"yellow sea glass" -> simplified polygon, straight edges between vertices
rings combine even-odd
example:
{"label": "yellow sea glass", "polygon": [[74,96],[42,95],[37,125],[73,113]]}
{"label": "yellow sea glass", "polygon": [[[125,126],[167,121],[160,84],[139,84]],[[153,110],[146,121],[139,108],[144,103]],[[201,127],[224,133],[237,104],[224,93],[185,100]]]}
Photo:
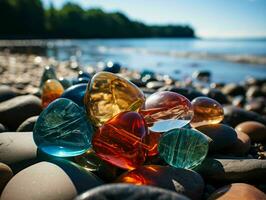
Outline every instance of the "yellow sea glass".
{"label": "yellow sea glass", "polygon": [[206,97],[197,97],[191,102],[192,104],[193,109],[194,113],[193,119],[191,120],[190,125],[193,127],[204,126],[202,125],[216,124],[220,123],[223,120],[224,116],[223,107],[218,102],[213,99]]}
{"label": "yellow sea glass", "polygon": [[84,97],[84,101],[88,116],[91,120],[95,126],[100,126],[110,119],[116,115],[121,112],[128,111],[138,111],[140,107],[141,107],[145,100],[144,95],[140,89],[132,83],[121,77],[117,75],[107,72],[100,72],[95,74],[87,88],[87,90]]}

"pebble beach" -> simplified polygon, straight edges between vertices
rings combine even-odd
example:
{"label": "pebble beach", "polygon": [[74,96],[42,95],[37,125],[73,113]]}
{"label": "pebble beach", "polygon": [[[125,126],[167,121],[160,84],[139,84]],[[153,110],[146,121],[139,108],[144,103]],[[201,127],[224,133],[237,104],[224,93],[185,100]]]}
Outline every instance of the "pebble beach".
{"label": "pebble beach", "polygon": [[[266,200],[266,79],[249,78],[240,83],[222,83],[210,82],[212,74],[205,71],[199,71],[194,74],[196,80],[176,80],[167,74],[157,74],[149,70],[139,71],[126,68],[118,64],[107,65],[103,67],[95,66],[81,66],[73,60],[65,61],[60,61],[48,57],[31,54],[18,54],[2,51],[0,55],[0,192],[0,200],[30,199],[60,199],[64,200],[73,199],[79,200],[92,199],[125,199],[136,200],[152,199],[163,200],[174,199],[211,200],[215,199],[230,200]],[[176,93],[185,97],[190,102],[199,97],[207,97],[219,103],[223,111],[222,121],[218,123],[192,127],[209,138],[208,149],[208,154],[200,164],[193,169],[177,168],[170,165],[157,154],[147,157],[143,165],[136,169],[126,170],[103,160],[93,153],[64,158],[59,158],[42,152],[33,140],[33,130],[39,116],[43,111],[41,90],[40,86],[43,75],[47,66],[54,67],[57,79],[62,84],[65,90],[73,85],[84,84],[90,84],[91,78],[86,79],[80,74],[85,73],[92,77],[98,72],[107,71],[122,77],[131,82],[142,91],[146,98],[157,92],[167,91]],[[69,85],[63,85],[64,80],[68,81]]]}

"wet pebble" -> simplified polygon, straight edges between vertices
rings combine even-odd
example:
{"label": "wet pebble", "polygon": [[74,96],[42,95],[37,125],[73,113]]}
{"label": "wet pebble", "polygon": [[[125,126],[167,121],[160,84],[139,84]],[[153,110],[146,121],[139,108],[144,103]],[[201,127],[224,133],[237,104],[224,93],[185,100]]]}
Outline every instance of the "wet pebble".
{"label": "wet pebble", "polygon": [[4,188],[10,179],[12,178],[13,174],[13,173],[11,169],[8,165],[5,164],[0,162],[0,195],[1,197],[1,193]]}
{"label": "wet pebble", "polygon": [[35,124],[39,116],[34,116],[32,117],[31,117],[27,119],[20,125],[16,131],[17,132],[32,132]]}
{"label": "wet pebble", "polygon": [[264,141],[266,140],[266,126],[264,124],[254,121],[248,121],[241,123],[237,125],[235,129],[238,131],[240,131],[246,134],[250,137],[251,141],[255,142],[259,142]]}

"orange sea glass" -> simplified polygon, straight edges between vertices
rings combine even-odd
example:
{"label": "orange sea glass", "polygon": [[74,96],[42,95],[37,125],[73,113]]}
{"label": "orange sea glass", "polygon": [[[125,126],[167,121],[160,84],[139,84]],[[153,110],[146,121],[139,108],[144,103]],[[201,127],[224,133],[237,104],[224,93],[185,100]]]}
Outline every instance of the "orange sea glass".
{"label": "orange sea glass", "polygon": [[42,107],[45,108],[53,101],[58,98],[63,94],[64,90],[63,85],[62,87],[61,83],[56,80],[52,79],[48,79],[44,84],[42,90],[42,94],[41,98],[42,102]]}
{"label": "orange sea glass", "polygon": [[192,102],[191,101],[194,112],[194,116],[190,123],[191,126],[193,127],[204,126],[202,125],[216,124],[220,123],[223,120],[224,116],[223,108],[216,100],[206,97],[197,97]]}
{"label": "orange sea glass", "polygon": [[140,107],[141,107],[145,100],[144,95],[140,89],[132,83],[121,77],[117,75],[107,72],[99,72],[93,76],[88,86],[84,97],[84,101],[88,116],[94,125],[98,127],[102,125],[107,121],[116,115],[121,112],[128,111],[138,111]]}
{"label": "orange sea glass", "polygon": [[146,156],[146,149],[148,148],[145,142],[145,137],[147,133],[147,129],[143,117],[139,113],[135,112],[122,112],[117,115],[107,122],[101,127],[98,130],[94,135],[92,140],[93,148],[97,155],[104,160],[112,164],[121,168],[128,169],[133,169],[143,164],[145,160]]}
{"label": "orange sea glass", "polygon": [[144,107],[140,112],[144,117],[147,124],[150,130],[157,132],[165,132],[175,128],[180,128],[184,126],[190,122],[193,116],[193,112],[191,104],[189,100],[185,97],[177,93],[168,91],[164,91],[160,92],[157,92],[148,97],[145,102]]}
{"label": "orange sea glass", "polygon": [[146,136],[145,142],[148,147],[148,156],[154,156],[158,154],[158,146],[160,138],[162,134],[158,132],[154,132],[149,130],[149,132]]}

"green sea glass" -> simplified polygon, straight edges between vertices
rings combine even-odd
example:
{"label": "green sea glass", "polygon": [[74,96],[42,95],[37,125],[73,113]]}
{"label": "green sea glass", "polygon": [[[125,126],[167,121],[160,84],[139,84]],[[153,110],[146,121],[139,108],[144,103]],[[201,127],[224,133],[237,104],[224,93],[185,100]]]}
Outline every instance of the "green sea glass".
{"label": "green sea glass", "polygon": [[41,79],[39,88],[42,89],[43,86],[46,81],[50,79],[54,79],[57,80],[56,72],[54,68],[55,67],[49,66],[45,66]]}
{"label": "green sea glass", "polygon": [[163,134],[159,142],[158,149],[160,156],[170,165],[177,168],[193,169],[197,166],[203,161],[207,154],[208,150],[208,140],[206,136],[200,132],[195,130],[189,129],[173,129]]}
{"label": "green sea glass", "polygon": [[88,150],[91,146],[91,140],[93,132],[93,129],[91,125],[86,116],[85,111],[72,101],[68,99],[63,98],[59,98],[51,103],[40,115],[36,123],[35,124],[33,132],[34,140],[39,149],[46,153],[54,156],[63,157],[75,156],[80,155]]}

